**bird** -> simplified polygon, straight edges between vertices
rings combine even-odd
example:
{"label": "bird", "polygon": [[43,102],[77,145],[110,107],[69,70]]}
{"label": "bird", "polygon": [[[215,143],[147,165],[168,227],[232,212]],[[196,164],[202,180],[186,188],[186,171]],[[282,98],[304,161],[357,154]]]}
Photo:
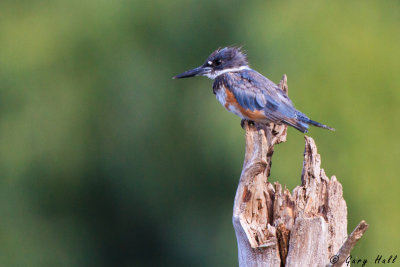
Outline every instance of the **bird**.
{"label": "bird", "polygon": [[273,82],[258,72],[250,68],[246,54],[241,47],[229,46],[228,47],[220,48],[211,53],[204,63],[198,67],[184,72],[173,77],[173,79],[187,78],[197,76],[205,76],[213,80],[213,92],[216,96],[217,100],[229,111],[240,117],[244,121],[254,122],[263,124],[274,123],[279,125],[284,124],[291,126],[303,133],[307,133],[310,125],[335,131],[335,129],[328,126],[312,120],[303,113],[296,109],[291,100],[283,90]]}

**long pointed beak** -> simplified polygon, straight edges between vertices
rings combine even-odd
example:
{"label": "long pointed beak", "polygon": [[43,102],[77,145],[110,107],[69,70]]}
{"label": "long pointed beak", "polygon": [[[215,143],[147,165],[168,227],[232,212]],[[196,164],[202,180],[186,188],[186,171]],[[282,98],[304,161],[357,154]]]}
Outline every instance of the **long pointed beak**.
{"label": "long pointed beak", "polygon": [[192,77],[202,75],[211,71],[211,68],[207,68],[207,67],[200,66],[200,67],[195,68],[191,70],[189,70],[173,77],[173,79],[177,79],[184,78]]}

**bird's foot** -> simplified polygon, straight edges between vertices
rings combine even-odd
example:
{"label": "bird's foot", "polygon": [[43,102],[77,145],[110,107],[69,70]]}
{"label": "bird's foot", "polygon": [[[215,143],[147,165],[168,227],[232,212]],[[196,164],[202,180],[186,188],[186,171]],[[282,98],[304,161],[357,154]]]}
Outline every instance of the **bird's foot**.
{"label": "bird's foot", "polygon": [[242,119],[241,122],[241,126],[244,130],[245,129],[244,124],[247,120],[248,124],[249,125],[255,125],[254,121],[249,120],[245,119]]}

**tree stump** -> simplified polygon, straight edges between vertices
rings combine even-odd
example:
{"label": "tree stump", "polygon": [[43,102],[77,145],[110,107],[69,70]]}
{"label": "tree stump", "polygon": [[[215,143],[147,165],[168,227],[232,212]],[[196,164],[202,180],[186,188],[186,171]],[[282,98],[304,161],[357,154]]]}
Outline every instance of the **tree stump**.
{"label": "tree stump", "polygon": [[[239,266],[341,266],[355,244],[369,226],[364,222],[356,239],[350,237],[346,242],[347,232],[347,207],[343,197],[342,186],[333,175],[329,180],[321,166],[321,159],[314,141],[311,137],[305,136],[305,146],[303,168],[301,176],[301,185],[296,187],[292,193],[277,182],[273,185],[268,182],[271,165],[271,158],[273,154],[275,145],[286,141],[287,126],[272,124],[266,125],[244,123],[246,134],[246,149],[243,167],[235,198],[233,213],[233,222],[238,244],[238,250]],[[287,79],[285,74],[279,84],[281,89],[287,93]]]}

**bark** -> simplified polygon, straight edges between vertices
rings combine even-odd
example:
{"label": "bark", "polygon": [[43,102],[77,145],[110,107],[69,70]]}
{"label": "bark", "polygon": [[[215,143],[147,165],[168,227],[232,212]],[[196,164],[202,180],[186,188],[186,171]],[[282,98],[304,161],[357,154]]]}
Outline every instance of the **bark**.
{"label": "bark", "polygon": [[[243,167],[235,198],[233,213],[233,222],[238,244],[238,250],[239,266],[326,266],[339,250],[347,237],[347,208],[343,196],[342,186],[333,175],[329,180],[321,166],[321,159],[314,141],[311,137],[305,136],[305,146],[303,168],[301,176],[301,185],[296,187],[291,194],[287,189],[276,182],[272,184],[268,182],[271,166],[271,160],[275,145],[286,141],[287,126],[273,124],[265,125],[244,123],[246,134],[246,149]],[[279,85],[287,94],[287,79],[284,75]]]}

